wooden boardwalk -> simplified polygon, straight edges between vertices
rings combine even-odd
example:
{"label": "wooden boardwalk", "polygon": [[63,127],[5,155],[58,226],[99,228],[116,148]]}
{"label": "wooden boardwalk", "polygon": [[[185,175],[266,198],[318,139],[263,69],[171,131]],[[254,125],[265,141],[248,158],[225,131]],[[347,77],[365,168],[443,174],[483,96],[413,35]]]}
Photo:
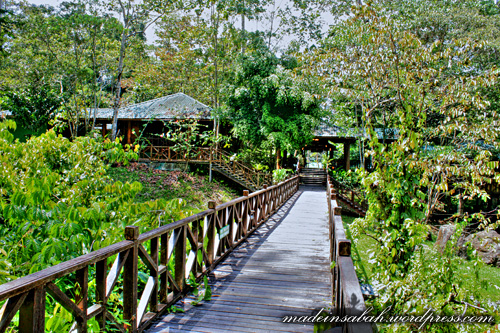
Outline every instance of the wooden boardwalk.
{"label": "wooden boardwalk", "polygon": [[211,301],[203,302],[196,306],[190,304],[195,298],[189,296],[175,305],[186,312],[168,314],[153,324],[147,332],[313,332],[313,324],[298,324],[282,323],[282,316],[299,315],[310,315],[322,308],[331,306],[331,279],[329,258],[328,211],[325,190],[321,187],[302,187],[285,205],[223,261],[210,276],[210,282],[213,295]]}

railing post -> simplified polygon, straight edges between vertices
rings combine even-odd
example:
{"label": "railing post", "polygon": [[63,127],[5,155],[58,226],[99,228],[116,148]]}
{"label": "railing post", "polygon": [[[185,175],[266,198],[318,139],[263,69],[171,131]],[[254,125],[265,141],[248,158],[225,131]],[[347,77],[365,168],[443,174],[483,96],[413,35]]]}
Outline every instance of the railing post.
{"label": "railing post", "polygon": [[96,299],[97,303],[101,305],[103,309],[101,313],[96,316],[96,320],[97,320],[101,331],[104,332],[106,327],[106,307],[107,299],[106,295],[107,279],[107,258],[96,263]]}
{"label": "railing post", "polygon": [[174,261],[175,275],[174,279],[182,293],[185,289],[185,281],[186,259],[186,235],[187,237],[186,229],[185,225],[178,228],[180,229],[178,239],[175,245],[175,252],[174,256],[175,262]]}
{"label": "railing post", "polygon": [[234,229],[236,217],[235,208],[234,204],[233,206],[226,208],[226,214],[228,214],[227,219],[229,227],[228,243],[229,247],[232,248],[234,247]]}
{"label": "railing post", "polygon": [[[270,215],[269,206],[269,202],[268,197],[269,199],[269,195],[268,191],[265,191],[264,196],[263,204],[264,210],[264,219],[267,219]],[[268,186],[269,185],[265,184],[263,185],[263,189],[267,190]]]}
{"label": "railing post", "polygon": [[45,291],[44,286],[40,286],[29,291],[29,292],[20,309],[19,320],[19,333],[30,333],[45,332]]}
{"label": "railing post", "polygon": [[[168,263],[169,259],[168,257],[169,249],[168,250],[169,237],[168,232],[160,236],[160,265],[168,267]],[[168,270],[160,274],[160,292],[159,290],[160,303],[165,304],[169,303],[168,302]]]}
{"label": "railing post", "polygon": [[78,287],[76,290],[75,301],[76,305],[81,309],[83,314],[83,318],[77,318],[77,329],[78,333],[87,333],[87,321],[88,287],[88,266],[85,267],[77,271],[76,272],[76,280]]}
{"label": "railing post", "polygon": [[216,225],[216,214],[215,210],[216,206],[216,202],[214,201],[209,201],[208,204],[208,208],[214,210],[214,211],[211,215],[211,219],[207,232],[208,241],[207,248],[207,254],[209,262],[209,264],[211,267],[213,263],[215,258],[215,253],[216,249],[215,249]]}
{"label": "railing post", "polygon": [[[242,212],[242,224],[243,235],[246,236],[248,232],[249,228],[248,218],[250,210],[249,207],[249,203],[250,205],[248,198],[244,201],[244,208]],[[248,197],[249,195],[249,191],[247,190],[243,190],[243,195],[244,197]]]}
{"label": "railing post", "polygon": [[137,299],[138,293],[137,289],[138,271],[138,244],[139,228],[136,226],[127,226],[125,229],[125,239],[134,242],[134,246],[128,251],[130,251],[125,262],[123,273],[123,319],[129,322],[128,332],[137,332]]}
{"label": "railing post", "polygon": [[158,312],[158,303],[159,287],[158,289],[159,281],[158,267],[159,253],[159,239],[160,238],[156,237],[150,240],[151,258],[156,266],[156,270],[152,270],[150,273],[153,278],[155,283],[153,289],[151,296],[150,303],[150,312]]}
{"label": "railing post", "polygon": [[[197,239],[198,249],[199,250],[204,248],[204,237],[205,239],[204,229],[203,225],[208,222],[208,221],[207,217],[203,220],[203,224],[201,220],[197,222],[198,231],[197,235]],[[202,250],[199,254],[201,256],[200,261],[199,267],[200,271],[199,270],[200,276],[203,272],[203,268],[204,262],[203,252]],[[198,251],[197,253],[197,258],[198,260]]]}

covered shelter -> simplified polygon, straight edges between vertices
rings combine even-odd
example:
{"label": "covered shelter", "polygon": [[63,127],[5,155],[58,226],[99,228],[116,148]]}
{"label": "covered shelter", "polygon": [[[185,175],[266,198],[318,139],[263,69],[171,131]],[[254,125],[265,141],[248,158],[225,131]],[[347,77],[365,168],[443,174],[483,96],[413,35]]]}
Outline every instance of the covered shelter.
{"label": "covered shelter", "polygon": [[333,144],[339,143],[343,144],[344,157],[343,164],[346,170],[349,170],[350,166],[350,146],[355,143],[358,138],[358,136],[346,134],[348,131],[338,126],[323,123],[317,127],[314,133],[314,138],[311,143],[303,148],[303,151],[318,152],[328,152],[329,158],[333,158],[333,155],[336,148]]}
{"label": "covered shelter", "polygon": [[[118,134],[124,136],[124,143],[129,144],[133,143],[140,133],[154,145],[162,145],[162,138],[158,135],[164,132],[164,123],[181,119],[192,119],[197,121],[202,125],[206,125],[210,130],[213,126],[212,108],[183,93],[174,94],[143,102],[126,106],[119,109],[118,116]],[[96,128],[101,130],[104,137],[111,129],[113,114],[113,108],[101,108],[99,109],[88,109],[89,112],[96,112]]]}
{"label": "covered shelter", "polygon": [[[302,149],[303,151],[318,152],[328,152],[329,158],[333,158],[334,152],[336,148],[334,144],[343,144],[343,159],[342,164],[346,170],[349,170],[351,166],[351,160],[350,151],[351,145],[357,143],[363,146],[368,134],[363,130],[359,133],[359,130],[349,129],[344,128],[324,122],[315,129],[313,142]],[[398,134],[397,129],[389,128],[375,128],[374,131],[377,136],[379,141],[385,144],[389,144],[397,140]],[[366,159],[364,163],[369,163]],[[359,134],[354,134],[357,131]]]}

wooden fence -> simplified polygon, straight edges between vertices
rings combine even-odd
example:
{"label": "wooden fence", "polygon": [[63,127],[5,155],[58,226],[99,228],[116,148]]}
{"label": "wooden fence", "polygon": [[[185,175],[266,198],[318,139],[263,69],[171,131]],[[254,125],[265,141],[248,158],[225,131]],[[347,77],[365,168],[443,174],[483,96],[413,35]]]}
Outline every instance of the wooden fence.
{"label": "wooden fence", "polygon": [[255,188],[261,188],[263,184],[271,184],[273,180],[272,174],[258,171],[249,166],[237,161],[231,161],[231,156],[222,150],[217,150],[213,152],[213,158],[216,165],[220,166],[223,170],[227,170],[235,176],[241,177],[250,185]]}
{"label": "wooden fence", "polygon": [[[5,332],[15,315],[19,312],[19,332],[43,332],[45,327],[46,301],[47,293],[72,314],[75,322],[71,331],[87,332],[89,319],[96,318],[101,330],[106,332],[106,321],[122,332],[141,332],[157,317],[188,292],[189,288],[185,280],[192,276],[199,281],[252,232],[265,221],[289,198],[297,191],[299,182],[297,176],[281,183],[250,194],[246,190],[242,197],[217,206],[209,201],[208,210],[150,231],[140,234],[137,226],[130,226],[125,229],[125,240],[101,249],[7,283],[0,286],[0,301],[6,301],[0,313],[0,333]],[[69,296],[57,286],[57,279],[62,278],[75,280],[74,296]],[[123,314],[123,318],[116,318],[109,304],[112,296]],[[147,282],[139,281],[139,274],[147,276]],[[89,281],[95,280],[95,288],[89,288]]]}
{"label": "wooden fence", "polygon": [[184,151],[170,146],[155,146],[151,145],[142,149],[139,155],[140,158],[144,158],[152,161],[175,162],[187,162],[191,161],[196,162],[209,162],[211,154],[211,148],[207,147],[194,147],[188,151]]}
{"label": "wooden fence", "polygon": [[[363,296],[351,256],[351,241],[347,239],[341,216],[341,208],[337,203],[337,195],[329,175],[327,178],[327,196],[329,216],[330,256],[330,260],[336,264],[332,270],[333,279],[332,287],[333,303],[335,312],[334,315],[341,316],[352,316],[361,315],[366,309]],[[372,327],[370,323],[348,323],[344,324],[344,332],[369,333],[373,332]]]}
{"label": "wooden fence", "polygon": [[260,189],[263,185],[272,183],[272,174],[259,171],[243,163],[236,161],[231,161],[231,155],[220,149],[214,150],[208,147],[195,147],[188,151],[184,151],[168,146],[155,146],[151,145],[141,150],[139,158],[151,161],[168,162],[184,162],[207,163],[212,162],[215,167],[219,167],[222,172],[227,172],[234,180],[243,182],[254,189]]}
{"label": "wooden fence", "polygon": [[350,206],[354,211],[358,212],[361,216],[365,216],[365,214],[368,209],[368,204],[363,194],[348,187],[339,182],[332,178],[330,178],[330,183],[335,186],[337,196],[337,200],[341,200]]}

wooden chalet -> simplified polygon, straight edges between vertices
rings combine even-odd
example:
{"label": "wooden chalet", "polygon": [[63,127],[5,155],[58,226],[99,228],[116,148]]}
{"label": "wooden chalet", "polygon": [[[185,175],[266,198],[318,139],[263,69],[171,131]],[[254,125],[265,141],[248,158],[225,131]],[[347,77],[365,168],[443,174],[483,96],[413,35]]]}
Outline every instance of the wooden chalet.
{"label": "wooden chalet", "polygon": [[[214,120],[211,113],[212,109],[208,106],[183,93],[177,93],[175,94],[166,96],[140,103],[130,105],[120,108],[118,114],[118,135],[124,137],[124,143],[129,144],[133,143],[138,136],[143,132],[143,138],[148,139],[154,146],[163,146],[167,145],[166,139],[161,138],[159,135],[165,131],[164,123],[181,119],[195,119],[202,125],[206,125],[206,129],[212,129],[214,125]],[[102,108],[96,110],[96,128],[101,130],[103,136],[111,131],[113,112],[113,108]],[[89,112],[95,112],[92,108]]]}

